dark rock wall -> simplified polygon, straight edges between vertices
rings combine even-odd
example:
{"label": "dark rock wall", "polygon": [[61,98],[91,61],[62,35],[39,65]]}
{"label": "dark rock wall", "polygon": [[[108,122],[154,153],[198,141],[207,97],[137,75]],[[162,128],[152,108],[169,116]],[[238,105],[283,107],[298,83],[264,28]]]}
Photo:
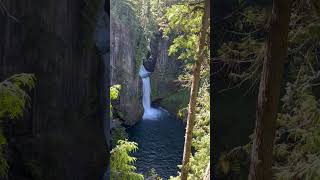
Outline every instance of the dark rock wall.
{"label": "dark rock wall", "polygon": [[136,44],[134,36],[132,29],[111,15],[111,32],[110,36],[111,40],[111,59],[110,63],[111,73],[111,85],[119,84],[123,87],[121,87],[119,104],[115,106],[121,114],[122,118],[125,120],[125,124],[132,125],[139,121],[142,116],[142,87],[141,80],[138,73],[139,68],[136,64],[135,54]]}
{"label": "dark rock wall", "polygon": [[[183,62],[178,60],[173,56],[168,56],[168,51],[170,44],[170,39],[165,39],[158,36],[158,40],[154,40],[158,43],[153,46],[152,50],[156,60],[154,71],[151,75],[152,99],[155,100],[159,98],[164,100],[169,97],[174,95],[180,88],[177,81],[179,74],[181,74],[183,66]],[[171,105],[164,106],[168,111],[172,113],[176,113],[180,106],[179,101],[171,101]],[[166,104],[161,104],[164,105]]]}
{"label": "dark rock wall", "polygon": [[[114,106],[117,111],[121,112],[122,117],[127,125],[132,125],[139,121],[142,116],[143,109],[142,104],[142,87],[141,79],[138,74],[139,67],[137,67],[137,60],[135,58],[135,39],[133,31],[127,25],[122,23],[114,18],[111,18],[111,63],[110,61],[111,69],[111,85],[117,84],[121,84],[122,88],[120,94],[120,99],[117,106]],[[150,56],[143,59],[143,63],[147,70],[152,72],[151,77],[152,99],[164,98],[174,94],[178,89],[177,83],[175,81],[181,72],[182,62],[178,61],[174,58],[168,56],[168,49],[170,45],[170,40],[162,38],[161,33],[157,33],[152,41],[150,45],[151,49]],[[179,105],[171,104],[169,110],[175,114],[179,107]]]}
{"label": "dark rock wall", "polygon": [[[83,12],[85,5],[84,1],[78,0],[49,0],[45,1],[39,0],[27,1],[13,0],[3,0],[4,4],[9,12],[19,20],[17,22],[0,12],[0,81],[16,73],[26,72],[35,74],[37,79],[36,87],[31,94],[32,100],[32,106],[23,119],[10,122],[6,130],[8,135],[11,170],[11,179],[21,179],[35,173],[29,171],[40,171],[42,175],[41,179],[46,180],[77,180],[100,179],[103,174],[107,156],[102,121],[99,110],[99,102],[98,93],[100,88],[101,62],[93,43],[87,42],[87,47],[83,49],[82,42],[91,35],[83,30],[83,26],[91,26],[88,22],[84,21]],[[35,170],[30,170],[27,165],[31,162],[40,166]]]}

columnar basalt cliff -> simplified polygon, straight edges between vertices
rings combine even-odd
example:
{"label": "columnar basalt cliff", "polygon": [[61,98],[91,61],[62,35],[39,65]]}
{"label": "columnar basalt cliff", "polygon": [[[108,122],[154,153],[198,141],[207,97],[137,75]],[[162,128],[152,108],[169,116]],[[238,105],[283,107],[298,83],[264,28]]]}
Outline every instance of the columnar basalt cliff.
{"label": "columnar basalt cliff", "polygon": [[114,106],[114,108],[121,112],[121,115],[127,125],[132,125],[139,121],[142,116],[142,102],[141,81],[139,77],[137,65],[137,61],[135,58],[135,44],[136,44],[133,31],[132,29],[113,16],[111,16],[111,59],[110,63],[111,75],[111,85],[119,84],[121,85],[121,89],[119,97],[119,104]]}
{"label": "columnar basalt cliff", "polygon": [[[10,122],[6,128],[9,144],[10,179],[34,179],[38,178],[49,180],[77,180],[98,179],[103,176],[107,156],[102,118],[100,114],[98,93],[102,85],[100,80],[102,64],[92,41],[90,32],[94,32],[94,26],[90,30],[83,28],[92,26],[84,15],[87,6],[94,6],[93,2],[99,4],[101,0],[96,0],[91,2],[66,0],[30,1],[6,0],[2,1],[9,13],[0,13],[0,79],[2,80],[13,74],[23,72],[34,73],[37,79],[36,87],[31,94],[32,100],[32,106],[26,113],[23,119]],[[10,13],[14,18],[7,16]],[[86,47],[82,46],[85,42]]]}
{"label": "columnar basalt cliff", "polygon": [[[155,64],[154,71],[151,76],[152,90],[153,100],[161,99],[162,104],[168,111],[172,113],[176,113],[182,105],[180,104],[181,102],[176,99],[174,99],[167,104],[164,102],[171,97],[176,96],[179,88],[177,81],[179,75],[182,71],[182,61],[178,61],[175,57],[168,56],[168,49],[170,45],[170,39],[162,38],[161,34],[158,34],[155,39],[155,44],[152,43],[152,56],[155,57],[156,62]],[[189,97],[184,97],[187,99]]]}
{"label": "columnar basalt cliff", "polygon": [[[115,108],[120,112],[126,125],[133,125],[141,119],[143,110],[142,105],[141,79],[139,77],[138,72],[139,66],[138,61],[142,61],[146,69],[151,73],[152,95],[151,94],[153,100],[167,97],[170,95],[174,94],[178,87],[173,80],[176,80],[180,71],[181,62],[178,61],[168,56],[168,50],[170,43],[168,39],[163,39],[161,33],[157,33],[150,43],[151,52],[142,60],[135,59],[135,46],[136,44],[133,30],[128,27],[120,21],[113,18],[111,18],[111,85],[116,84],[121,84],[122,86],[119,103]],[[169,111],[176,113],[178,105],[173,105],[169,107]]]}

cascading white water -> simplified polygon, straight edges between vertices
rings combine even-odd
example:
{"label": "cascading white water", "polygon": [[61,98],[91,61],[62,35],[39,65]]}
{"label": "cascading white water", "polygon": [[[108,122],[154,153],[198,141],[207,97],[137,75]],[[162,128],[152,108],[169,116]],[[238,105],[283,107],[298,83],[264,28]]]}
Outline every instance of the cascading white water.
{"label": "cascading white water", "polygon": [[142,98],[143,103],[144,113],[142,119],[145,119],[154,120],[158,119],[161,113],[162,112],[157,109],[151,107],[150,93],[151,93],[150,77],[149,79],[150,72],[147,71],[143,65],[142,65],[140,69],[139,74],[142,79],[143,86],[142,84],[143,92],[143,100]]}

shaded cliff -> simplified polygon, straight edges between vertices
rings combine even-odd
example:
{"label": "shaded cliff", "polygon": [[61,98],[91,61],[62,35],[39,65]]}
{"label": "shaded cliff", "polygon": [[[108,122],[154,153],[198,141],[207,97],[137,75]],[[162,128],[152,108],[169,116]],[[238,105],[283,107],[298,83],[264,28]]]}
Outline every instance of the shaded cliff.
{"label": "shaded cliff", "polygon": [[150,51],[146,56],[141,59],[136,59],[137,44],[134,30],[114,17],[111,20],[111,85],[117,84],[121,84],[122,88],[120,94],[120,99],[115,106],[121,117],[127,125],[132,125],[139,121],[142,116],[142,87],[141,80],[138,74],[137,68],[138,69],[141,61],[142,61],[146,69],[151,72],[151,85],[152,91],[151,96],[153,100],[161,99],[160,104],[171,112],[176,113],[181,108],[185,106],[188,99],[188,93],[184,93],[187,91],[179,91],[180,88],[177,82],[177,80],[180,73],[181,75],[183,62],[182,61],[178,61],[173,57],[169,57],[168,53],[168,49],[170,45],[170,40],[162,38],[162,33],[156,33],[150,44]]}
{"label": "shaded cliff", "polygon": [[32,107],[26,113],[24,118],[8,124],[6,130],[9,142],[10,179],[35,179],[54,180],[58,179],[75,180],[99,179],[103,176],[107,155],[101,113],[99,106],[99,89],[103,88],[100,80],[102,72],[102,63],[90,38],[94,29],[92,19],[86,19],[84,15],[92,15],[100,2],[96,0],[91,2],[66,0],[32,1],[4,0],[4,4],[10,13],[17,18],[17,22],[4,14],[0,14],[0,76],[1,80],[13,74],[23,72],[34,73],[37,79],[36,87],[32,94]]}
{"label": "shaded cliff", "polygon": [[114,109],[121,113],[121,118],[125,119],[125,124],[132,125],[139,121],[142,116],[142,92],[141,81],[137,69],[139,65],[137,64],[138,62],[136,58],[136,44],[137,44],[133,29],[132,29],[123,23],[114,16],[111,16],[111,32],[110,36],[111,40],[111,59],[110,63],[111,75],[111,85],[120,84],[121,88],[118,104],[114,104]]}
{"label": "shaded cliff", "polygon": [[152,55],[156,61],[153,73],[151,75],[152,99],[155,100],[161,99],[160,104],[170,112],[174,114],[181,108],[185,106],[188,99],[189,93],[181,89],[178,82],[178,76],[182,73],[183,63],[182,61],[178,61],[175,57],[168,56],[168,50],[171,43],[170,39],[166,39],[162,38],[160,32],[155,38],[153,42],[151,42],[151,47]]}

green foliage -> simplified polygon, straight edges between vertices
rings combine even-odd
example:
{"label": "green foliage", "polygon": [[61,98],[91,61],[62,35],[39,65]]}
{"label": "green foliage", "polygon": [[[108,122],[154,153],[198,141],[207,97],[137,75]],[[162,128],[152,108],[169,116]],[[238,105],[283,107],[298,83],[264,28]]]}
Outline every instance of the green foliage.
{"label": "green foliage", "polygon": [[[320,179],[320,153],[320,131],[319,127],[320,117],[319,94],[315,92],[319,85],[315,82],[319,81],[320,73],[319,74],[320,65],[318,60],[319,56],[319,19],[312,13],[310,4],[303,2],[293,1],[293,4],[289,35],[289,64],[285,79],[286,83],[284,95],[281,100],[281,106],[277,121],[277,127],[275,143],[273,153],[274,163],[273,161],[274,179],[280,180],[303,179]],[[254,23],[244,24],[243,29],[244,31],[251,27],[255,33],[237,34],[246,38],[241,37],[236,41],[223,46],[221,50],[221,57],[227,59],[235,59],[235,62],[241,63],[241,59],[253,65],[244,73],[240,72],[238,77],[245,79],[259,79],[260,74],[261,60],[265,54],[264,47],[261,43],[261,36],[258,35],[265,31],[262,25],[265,20],[269,16],[255,20],[249,21]],[[221,162],[217,165],[221,167],[227,164],[228,169],[238,166],[240,161],[240,171],[235,171],[229,170],[229,173],[234,174],[249,168],[248,163],[242,163],[241,160],[248,161],[251,147],[251,141],[245,146],[237,149],[246,149],[247,154],[245,158],[237,157],[232,159],[228,158],[224,158],[225,161]],[[246,9],[247,14],[256,14]],[[250,37],[252,44],[245,41]],[[254,15],[258,17],[263,17],[264,10],[259,16]],[[228,152],[228,157],[233,153]],[[252,50],[253,56],[249,55]],[[253,26],[253,24],[258,24],[258,26]],[[237,17],[241,20],[241,16]],[[243,50],[247,48],[249,51]]]}
{"label": "green foliage", "polygon": [[190,90],[186,88],[182,88],[184,89],[181,89],[175,93],[164,98],[162,103],[164,106],[170,108],[168,109],[174,108],[178,108],[178,116],[182,118],[183,117],[185,117],[185,107],[187,107],[189,102],[189,98]]}
{"label": "green foliage", "polygon": [[320,76],[320,71],[318,70],[315,74],[310,72],[310,66],[302,64],[298,73],[296,79],[293,83],[288,82],[286,86],[286,92],[282,99],[282,106],[281,111],[278,115],[278,128],[276,138],[276,143],[274,149],[274,157],[276,161],[274,162],[275,178],[280,180],[293,179],[297,178],[300,179],[320,179],[320,107],[319,98],[313,93],[312,89],[314,88],[313,81],[318,80]]}
{"label": "green foliage", "polygon": [[207,165],[210,161],[210,101],[209,86],[209,82],[208,84],[209,78],[208,81],[201,86],[199,92],[199,96],[197,105],[197,109],[196,120],[193,132],[193,139],[192,144],[195,150],[195,154],[191,157],[190,162],[190,171],[189,175],[190,179],[201,179],[204,175]]}
{"label": "green foliage", "polygon": [[121,89],[121,85],[117,85],[119,84],[115,85],[114,85],[110,87],[110,117],[112,118],[113,115],[112,110],[112,105],[111,101],[118,99],[120,90]]}
{"label": "green foliage", "polygon": [[133,46],[136,48],[135,51],[136,73],[142,64],[143,60],[145,60],[147,54],[150,49],[150,43],[152,38],[154,38],[154,34],[157,30],[157,25],[154,17],[151,11],[151,2],[148,0],[111,0],[111,11],[112,17],[119,19],[122,23],[127,25],[133,33],[134,42],[137,43]]}
{"label": "green foliage", "polygon": [[124,140],[128,138],[128,134],[126,132],[124,127],[121,126],[117,128],[113,130],[112,129],[111,137],[112,147],[115,147],[116,146],[118,141],[120,140]]}
{"label": "green foliage", "polygon": [[[35,85],[35,79],[34,75],[30,74],[17,74],[1,82],[0,83],[0,124],[5,118],[14,119],[22,117],[25,108],[30,106],[30,98],[24,89],[31,90]],[[4,150],[7,142],[2,130],[3,127],[0,127],[0,177],[7,177],[8,170],[9,166],[5,157]]]}
{"label": "green foliage", "polygon": [[219,158],[217,165],[217,169],[216,174],[217,172],[217,177],[222,178],[228,178],[232,179],[232,177],[237,177],[237,179],[247,179],[248,175],[249,163],[249,155],[251,151],[251,144],[246,144],[248,145],[233,148],[231,151],[227,152],[222,152]]}
{"label": "green foliage", "polygon": [[110,179],[123,179],[138,180],[142,180],[144,179],[143,175],[136,173],[136,169],[133,165],[137,158],[129,156],[129,153],[135,152],[138,148],[137,143],[133,142],[129,142],[126,140],[119,140],[117,145],[116,147],[112,149],[111,153],[110,164],[110,173],[111,171]]}
{"label": "green foliage", "polygon": [[[221,46],[218,51],[218,55],[217,60],[222,62],[228,66],[227,71],[230,81],[237,82],[239,86],[247,81],[251,81],[255,86],[260,78],[260,74],[262,66],[262,62],[265,54],[265,48],[264,44],[266,35],[269,15],[269,9],[264,7],[248,6],[246,6],[242,11],[236,12],[232,18],[228,19],[228,27],[225,31],[226,36],[234,37],[230,41],[224,42]],[[240,70],[241,65],[249,65],[249,68],[244,70]],[[240,5],[241,6],[245,6],[245,3]]]}
{"label": "green foliage", "polygon": [[117,85],[119,84],[115,85],[114,85],[110,87],[110,99],[112,100],[116,100],[119,96],[119,92],[121,88],[121,85]]}
{"label": "green foliage", "polygon": [[149,180],[161,180],[163,179],[159,176],[154,168],[152,168],[148,173],[146,178]]}
{"label": "green foliage", "polygon": [[[179,60],[184,60],[184,70],[178,79],[188,90],[191,86],[192,70],[193,65],[197,59],[198,47],[200,30],[202,22],[202,18],[204,10],[204,3],[200,1],[188,1],[181,2],[178,4],[173,4],[164,11],[164,16],[162,17],[160,22],[163,33],[165,37],[171,36],[175,37],[169,49],[169,55],[177,55]],[[207,45],[204,50],[205,58],[201,71],[201,79],[199,91],[199,96],[197,100],[195,127],[194,125],[192,145],[196,152],[191,157],[189,164],[189,179],[202,179],[204,175],[207,165],[210,159],[210,106],[209,83],[209,58],[209,51],[208,42],[206,42]],[[178,179],[181,177],[170,177],[170,179]]]}
{"label": "green foliage", "polygon": [[[125,130],[125,128],[120,126],[114,130],[113,130],[111,135],[112,137],[111,141],[112,143],[112,147],[115,147],[111,150],[110,165],[110,173],[111,171],[110,179],[123,179],[138,180],[142,180],[144,179],[143,175],[139,174],[135,172],[136,169],[134,165],[133,165],[136,160],[136,158],[129,156],[129,153],[135,152],[138,148],[138,147],[137,143],[127,141],[128,136]],[[122,86],[118,85],[113,85],[110,89],[110,99],[112,100],[116,100],[119,96],[119,92]],[[112,111],[112,106],[110,102],[110,107]]]}
{"label": "green foliage", "polygon": [[26,106],[30,106],[30,98],[26,92],[25,93],[24,88],[30,90],[34,87],[35,83],[35,78],[33,75],[27,74],[18,74],[14,75],[8,79],[0,83],[0,118],[4,118],[5,116],[9,116],[10,119],[13,119],[21,117],[23,115],[23,111],[25,107]]}
{"label": "green foliage", "polygon": [[[161,29],[163,30],[164,36],[168,36],[172,33],[176,35],[175,39],[174,39],[172,44],[169,49],[169,55],[178,54],[178,59],[182,60],[186,60],[187,62],[192,63],[196,58],[196,52],[199,40],[199,36],[201,24],[201,20],[203,12],[202,10],[196,10],[195,6],[190,6],[187,2],[186,4],[182,4],[172,5],[166,12],[162,20]],[[203,3],[196,7],[203,8]]]}
{"label": "green foliage", "polygon": [[[294,53],[295,54],[302,50],[302,51],[306,51],[306,49],[310,46],[319,42],[320,36],[319,30],[320,26],[320,21],[318,16],[313,13],[312,9],[312,5],[307,2],[301,3],[295,2],[293,7],[297,8],[292,12],[292,16],[290,25],[289,40],[290,45],[289,50],[290,53]],[[297,9],[299,7],[300,11]],[[309,13],[304,13],[304,12],[308,12]]]}
{"label": "green foliage", "polygon": [[[190,87],[191,83],[192,66],[197,59],[196,55],[198,49],[199,37],[202,20],[204,5],[203,1],[195,1],[189,0],[176,4],[172,4],[165,10],[162,18],[160,18],[160,30],[162,30],[165,37],[173,36],[175,38],[169,48],[169,55],[173,56],[177,56],[177,59],[182,60],[185,63],[183,73],[179,77],[180,83],[181,81],[185,87]],[[207,45],[204,50],[205,59],[209,60],[209,42],[206,42]],[[209,64],[208,62],[204,62],[204,66]]]}

